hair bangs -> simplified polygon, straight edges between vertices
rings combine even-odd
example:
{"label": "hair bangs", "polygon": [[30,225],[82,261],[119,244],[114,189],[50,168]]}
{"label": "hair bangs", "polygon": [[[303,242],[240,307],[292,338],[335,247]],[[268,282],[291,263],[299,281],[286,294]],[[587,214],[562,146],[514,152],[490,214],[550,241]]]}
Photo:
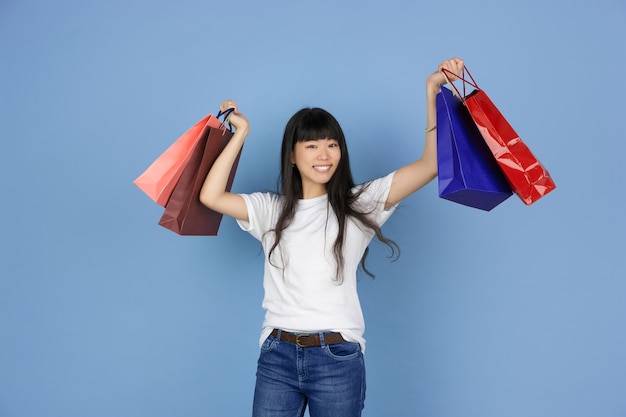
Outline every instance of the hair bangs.
{"label": "hair bangs", "polygon": [[296,128],[295,137],[296,142],[300,142],[307,141],[325,139],[334,139],[339,140],[342,136],[340,127],[337,122],[322,109],[312,108],[300,121],[300,122]]}

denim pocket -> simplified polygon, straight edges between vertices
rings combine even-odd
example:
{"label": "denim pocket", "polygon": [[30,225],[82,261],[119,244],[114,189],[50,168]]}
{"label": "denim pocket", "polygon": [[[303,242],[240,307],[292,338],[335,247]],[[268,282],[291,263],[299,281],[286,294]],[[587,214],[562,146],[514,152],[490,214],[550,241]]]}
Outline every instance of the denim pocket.
{"label": "denim pocket", "polygon": [[277,342],[276,338],[270,335],[271,336],[268,336],[264,342],[261,347],[261,351],[263,352],[267,352],[271,351]]}
{"label": "denim pocket", "polygon": [[327,349],[329,356],[337,360],[348,360],[356,358],[361,355],[361,349],[359,344],[354,342],[343,342],[337,344],[327,345]]}

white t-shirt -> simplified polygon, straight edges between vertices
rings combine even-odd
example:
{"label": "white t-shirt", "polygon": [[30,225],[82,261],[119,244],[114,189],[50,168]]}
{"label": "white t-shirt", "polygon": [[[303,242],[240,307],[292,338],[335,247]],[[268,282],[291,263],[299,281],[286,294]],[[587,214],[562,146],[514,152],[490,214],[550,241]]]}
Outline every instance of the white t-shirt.
{"label": "white t-shirt", "polygon": [[[329,203],[327,195],[298,201],[294,218],[288,228],[284,230],[280,244],[273,252],[271,262],[266,257],[274,242],[274,233],[270,231],[274,228],[280,212],[282,196],[271,193],[241,194],[247,205],[249,221],[238,221],[239,226],[261,242],[266,255],[264,271],[264,286],[265,294],[262,306],[266,311],[260,341],[261,345],[274,328],[300,333],[327,331],[340,332],[347,341],[358,342],[365,351],[364,320],[357,292],[356,272],[363,254],[375,234],[352,219],[348,218],[344,246],[344,261],[343,282],[339,284],[336,278],[336,263],[333,252],[333,245],[337,235],[338,223]],[[356,202],[361,212],[372,212],[368,215],[381,227],[395,210],[395,206],[383,209],[393,180],[393,172],[386,176],[356,187],[367,187]]]}

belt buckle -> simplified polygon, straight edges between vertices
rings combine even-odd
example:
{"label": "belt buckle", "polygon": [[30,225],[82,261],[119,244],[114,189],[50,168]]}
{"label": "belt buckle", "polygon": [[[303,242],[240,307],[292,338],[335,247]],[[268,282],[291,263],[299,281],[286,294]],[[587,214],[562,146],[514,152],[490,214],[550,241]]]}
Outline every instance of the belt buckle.
{"label": "belt buckle", "polygon": [[307,347],[307,346],[302,344],[301,338],[306,338],[311,336],[311,334],[298,334],[296,335],[296,339],[295,341],[296,345],[302,348]]}

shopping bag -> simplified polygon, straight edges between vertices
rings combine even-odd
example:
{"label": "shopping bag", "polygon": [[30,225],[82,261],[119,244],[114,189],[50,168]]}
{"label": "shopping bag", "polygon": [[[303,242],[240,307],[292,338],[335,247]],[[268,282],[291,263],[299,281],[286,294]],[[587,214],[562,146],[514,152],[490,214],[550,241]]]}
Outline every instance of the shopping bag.
{"label": "shopping bag", "polygon": [[201,133],[205,127],[219,128],[221,124],[218,118],[212,115],[208,115],[198,122],[181,136],[164,152],[133,182],[138,187],[159,205],[165,206],[174,188],[191,156],[194,146],[200,138]]}
{"label": "shopping bag", "polygon": [[441,91],[437,95],[436,99],[437,113],[437,152],[439,197],[458,203],[487,211],[491,210],[512,195],[512,190],[467,110],[460,99],[453,94],[448,88],[441,87]]}
{"label": "shopping bag", "polygon": [[[210,210],[199,201],[199,194],[206,177],[211,167],[233,135],[228,129],[205,126],[194,148],[190,159],[172,193],[159,222],[160,225],[181,235],[196,235],[213,236],[217,235],[223,214]],[[241,150],[231,170],[226,189],[230,191],[241,154]]]}
{"label": "shopping bag", "polygon": [[[466,67],[459,76],[443,68],[444,75],[452,74],[459,78],[463,84],[463,100],[473,120],[498,163],[513,190],[526,205],[530,205],[556,188],[555,184],[548,171],[535,156],[484,91],[480,89]],[[466,83],[475,89],[469,94],[465,94]],[[465,78],[464,73],[468,75],[470,79]],[[453,83],[453,88],[458,92]]]}

